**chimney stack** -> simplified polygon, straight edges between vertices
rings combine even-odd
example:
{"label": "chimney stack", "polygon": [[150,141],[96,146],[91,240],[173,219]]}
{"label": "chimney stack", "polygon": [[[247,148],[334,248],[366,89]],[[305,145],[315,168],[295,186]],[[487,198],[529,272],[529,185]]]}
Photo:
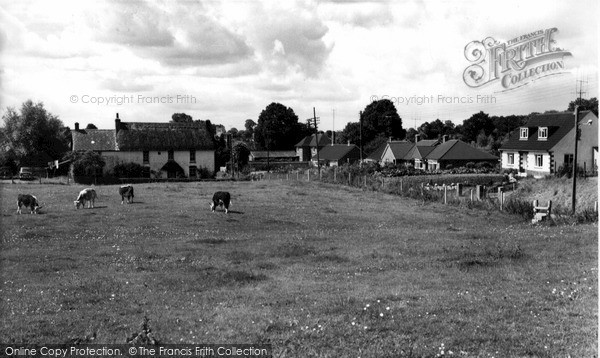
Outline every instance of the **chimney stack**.
{"label": "chimney stack", "polygon": [[120,114],[116,113],[115,124],[115,133],[118,133],[119,129],[120,131],[121,124],[121,120],[119,119],[119,115]]}
{"label": "chimney stack", "polygon": [[79,131],[79,123],[77,122],[75,122],[75,131]]}
{"label": "chimney stack", "polygon": [[419,134],[415,134],[415,142],[416,144],[419,140]]}
{"label": "chimney stack", "polygon": [[348,140],[348,144],[346,145],[350,146],[350,140]]}
{"label": "chimney stack", "polygon": [[447,135],[443,135],[442,137],[442,141],[444,144],[447,140]]}

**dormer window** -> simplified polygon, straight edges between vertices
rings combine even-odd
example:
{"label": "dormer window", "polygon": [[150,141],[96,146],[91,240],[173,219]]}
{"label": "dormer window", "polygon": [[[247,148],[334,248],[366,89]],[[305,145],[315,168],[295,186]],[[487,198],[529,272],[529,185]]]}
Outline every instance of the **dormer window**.
{"label": "dormer window", "polygon": [[540,127],[538,130],[538,139],[541,140],[547,140],[548,136],[548,127]]}
{"label": "dormer window", "polygon": [[520,139],[523,140],[527,140],[529,136],[528,129],[530,128],[520,128]]}

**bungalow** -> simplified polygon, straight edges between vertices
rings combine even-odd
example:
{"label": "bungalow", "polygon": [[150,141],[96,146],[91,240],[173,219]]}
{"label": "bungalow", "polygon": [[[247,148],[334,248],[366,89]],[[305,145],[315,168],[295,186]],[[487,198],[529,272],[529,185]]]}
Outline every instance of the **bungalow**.
{"label": "bungalow", "polygon": [[406,156],[410,151],[414,145],[412,142],[406,141],[388,141],[381,157],[381,164],[384,165],[388,163],[392,163],[396,164],[405,163],[408,161]]}
{"label": "bungalow", "polygon": [[[317,136],[313,134],[304,138],[299,142],[295,145],[296,149],[296,155],[299,159],[299,161],[304,162],[311,160],[311,158],[317,154]],[[318,148],[321,148],[331,144],[332,142],[330,138],[326,134],[320,133],[318,136]]]}
{"label": "bungalow", "polygon": [[[360,149],[356,145],[352,144],[332,144],[327,146],[326,146],[319,150],[319,161],[325,165],[330,166],[337,166],[342,165],[345,163],[351,164],[355,162],[360,160]],[[316,163],[317,159],[317,156],[315,156],[311,159]]]}
{"label": "bungalow", "polygon": [[[562,166],[572,166],[574,155],[575,118],[573,112],[560,112],[562,113],[542,114],[534,116],[524,125],[514,130],[510,135],[508,141],[500,147],[502,169],[516,169],[522,175],[544,176],[555,173]],[[578,156],[577,165],[592,170],[598,167],[598,117],[590,111],[581,111],[578,120],[580,131],[578,143]]]}
{"label": "bungalow", "polygon": [[104,158],[106,164],[104,171],[109,172],[118,164],[131,162],[139,164],[146,168],[149,177],[152,172],[158,177],[196,177],[198,168],[203,168],[212,173],[215,169],[215,148],[214,141],[204,122],[182,123],[173,122],[165,123],[133,122],[121,122],[117,113],[114,129],[107,130],[101,129],[80,129],[78,123],[75,124],[75,129],[72,133],[72,151],[96,151]]}
{"label": "bungalow", "polygon": [[427,162],[427,170],[433,171],[447,168],[449,166],[458,167],[465,166],[466,163],[472,162],[476,163],[485,162],[492,164],[496,164],[499,158],[495,156],[475,148],[466,143],[459,140],[447,140],[433,148],[424,158]]}
{"label": "bungalow", "polygon": [[427,155],[436,148],[434,147],[440,142],[436,140],[424,140],[416,143],[407,154],[405,157],[406,159],[411,161],[415,169],[427,170]]}

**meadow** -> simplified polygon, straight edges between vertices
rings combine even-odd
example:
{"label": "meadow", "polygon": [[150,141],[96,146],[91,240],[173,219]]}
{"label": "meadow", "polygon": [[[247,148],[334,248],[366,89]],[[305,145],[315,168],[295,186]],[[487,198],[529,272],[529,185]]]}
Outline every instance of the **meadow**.
{"label": "meadow", "polygon": [[[517,215],[424,202],[382,193],[324,183],[295,181],[264,181],[256,182],[230,182],[135,184],[135,203],[122,206],[117,186],[96,186],[99,198],[94,209],[75,209],[72,202],[83,185],[7,184],[1,185],[0,319],[0,343],[123,343],[139,334],[143,322],[158,343],[271,343],[276,357],[597,357],[598,291],[598,225],[531,225]],[[40,215],[16,214],[17,193],[34,193],[43,205]],[[209,201],[216,190],[231,191],[233,203],[229,214],[210,211]]]}

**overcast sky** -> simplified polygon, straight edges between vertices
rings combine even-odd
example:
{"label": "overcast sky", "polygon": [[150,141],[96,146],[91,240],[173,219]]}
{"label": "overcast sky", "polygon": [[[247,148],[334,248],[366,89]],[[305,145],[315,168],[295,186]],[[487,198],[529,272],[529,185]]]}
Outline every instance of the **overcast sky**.
{"label": "overcast sky", "polygon": [[[41,101],[68,126],[94,124],[100,128],[112,128],[117,111],[123,121],[167,122],[173,113],[185,112],[195,119],[209,119],[214,123],[243,129],[246,118],[256,120],[263,109],[273,101],[292,108],[302,121],[312,116],[314,106],[324,130],[334,128],[333,113],[335,109],[335,130],[341,130],[349,122],[358,122],[358,113],[374,99],[387,97],[393,100],[406,128],[439,118],[459,123],[480,110],[495,115],[524,114],[552,109],[564,110],[575,97],[577,81],[581,79],[584,97],[598,97],[598,5],[596,0],[576,1],[396,1],[249,1],[16,1],[0,0],[0,96],[1,114],[9,107],[20,107],[25,100]],[[537,30],[558,29],[553,35],[554,46],[572,53],[564,58],[564,69],[507,92],[498,82],[475,88],[466,85],[462,74],[471,63],[464,57],[467,44],[490,37],[502,43]],[[427,101],[419,105],[405,103],[411,97]]]}

